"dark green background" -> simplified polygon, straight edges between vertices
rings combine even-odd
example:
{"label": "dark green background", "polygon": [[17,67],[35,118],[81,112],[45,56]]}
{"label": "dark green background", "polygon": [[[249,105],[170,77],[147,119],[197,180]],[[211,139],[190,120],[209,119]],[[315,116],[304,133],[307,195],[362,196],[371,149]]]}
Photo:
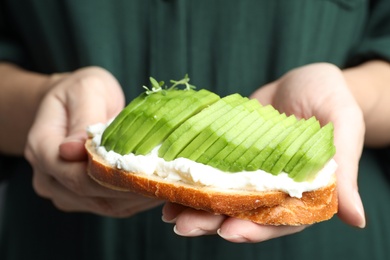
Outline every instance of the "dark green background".
{"label": "dark green background", "polygon": [[[207,0],[137,0],[84,0],[30,0],[0,0],[0,59],[14,62],[28,69],[45,73],[71,71],[83,66],[96,65],[106,68],[118,78],[129,100],[138,94],[151,75],[159,80],[180,79],[187,72],[196,86],[213,90],[221,95],[237,92],[247,96],[262,85],[279,77],[292,68],[314,62],[331,62],[343,68],[374,58],[390,59],[390,1],[340,0],[224,0],[217,1]],[[258,244],[231,244],[215,236],[196,238],[177,237],[172,230],[173,226],[162,222],[160,208],[126,219],[103,218],[87,214],[67,214],[56,210],[49,201],[37,197],[31,187],[31,170],[22,159],[2,156],[0,174],[10,176],[6,180],[5,205],[1,212],[0,259],[96,259],[263,259],[390,259],[390,227],[388,217],[390,213],[390,193],[389,172],[382,169],[377,154],[382,151],[366,150],[361,161],[359,184],[367,215],[367,229],[361,230],[345,225],[336,217],[330,221],[315,225],[300,233]]]}

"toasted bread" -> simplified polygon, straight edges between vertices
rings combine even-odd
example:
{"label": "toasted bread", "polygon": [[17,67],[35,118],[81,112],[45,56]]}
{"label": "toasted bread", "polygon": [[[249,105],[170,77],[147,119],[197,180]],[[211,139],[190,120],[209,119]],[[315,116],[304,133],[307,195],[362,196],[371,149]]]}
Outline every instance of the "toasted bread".
{"label": "toasted bread", "polygon": [[261,224],[270,225],[306,225],[327,220],[331,218],[337,211],[338,205],[335,173],[332,177],[329,183],[323,187],[313,191],[304,192],[301,198],[292,197],[287,193],[280,191],[252,191],[228,189],[224,189],[202,186],[188,184],[180,181],[173,181],[165,179],[156,175],[146,175],[127,171],[113,167],[106,162],[104,158],[97,153],[93,142],[89,139],[86,143],[86,148],[89,156],[88,173],[90,177],[100,184],[111,189],[128,192],[135,192],[143,195],[184,205],[193,208],[210,212],[216,214],[221,214],[251,221]]}

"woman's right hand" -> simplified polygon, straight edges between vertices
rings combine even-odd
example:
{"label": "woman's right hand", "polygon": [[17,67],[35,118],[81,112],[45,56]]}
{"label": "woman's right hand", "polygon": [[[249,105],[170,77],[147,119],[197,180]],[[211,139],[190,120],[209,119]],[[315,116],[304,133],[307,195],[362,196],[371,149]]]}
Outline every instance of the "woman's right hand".
{"label": "woman's right hand", "polygon": [[119,84],[109,72],[101,68],[95,67],[88,67],[69,73],[61,75],[59,80],[54,81],[54,84],[43,100],[38,111],[34,122],[28,136],[25,154],[33,169],[33,186],[38,195],[51,200],[57,208],[67,211],[89,212],[107,216],[120,217],[126,217],[159,205],[161,201],[151,199],[129,192],[122,192],[110,190],[99,185],[88,177],[86,172],[87,156],[84,145],[87,138],[86,126],[101,122],[106,122],[120,112],[124,105],[124,96]]}

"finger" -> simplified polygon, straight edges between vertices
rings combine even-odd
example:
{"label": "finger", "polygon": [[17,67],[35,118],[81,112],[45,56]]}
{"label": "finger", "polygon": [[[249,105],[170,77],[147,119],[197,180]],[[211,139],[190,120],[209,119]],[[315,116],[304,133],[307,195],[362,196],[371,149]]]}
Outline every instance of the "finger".
{"label": "finger", "polygon": [[48,175],[36,170],[34,171],[33,184],[34,189],[39,196],[50,199],[57,208],[63,211],[71,212],[74,211],[91,211],[97,213],[110,212],[111,210],[110,206],[105,200],[101,199],[94,199],[86,197],[79,196],[75,193],[67,189],[56,180]]}
{"label": "finger", "polygon": [[65,162],[61,160],[56,164],[58,168],[58,172],[56,175],[56,180],[68,189],[76,194],[80,196],[89,197],[102,197],[109,198],[126,199],[130,199],[134,196],[132,192],[128,191],[119,191],[108,188],[99,184],[89,177],[86,171],[87,166],[86,162],[71,162],[73,163]]}
{"label": "finger", "polygon": [[258,100],[262,105],[266,105],[274,103],[273,102],[273,97],[275,93],[276,89],[276,82],[272,82],[274,83],[270,83],[256,90],[250,97],[250,98],[254,98]]}
{"label": "finger", "polygon": [[151,209],[160,205],[164,203],[164,201],[150,198],[135,194],[132,194],[134,195],[129,197],[131,198],[109,200],[110,203],[113,209],[115,209],[114,214],[110,216],[123,218],[124,217],[129,217],[141,212]]}
{"label": "finger", "polygon": [[[112,190],[102,186],[91,179],[88,175],[86,170],[87,166],[87,161],[70,162],[66,161],[59,157],[57,151],[55,144],[59,142],[55,136],[49,136],[44,141],[40,141],[41,137],[38,135],[36,139],[31,143],[26,151],[26,156],[33,165],[34,169],[39,173],[34,176],[41,178],[38,180],[43,180],[43,178],[52,178],[54,179],[69,190],[80,196],[89,197],[96,197],[119,198],[128,199],[132,193]],[[55,145],[47,145],[42,148],[34,142],[41,143],[50,143]],[[50,196],[46,194],[46,197],[52,197],[55,195],[51,194]],[[44,188],[44,185],[39,186]],[[44,184],[51,184],[47,182]]]}
{"label": "finger", "polygon": [[[119,195],[98,185],[89,178],[86,173],[86,165],[85,161],[80,161],[76,163],[71,163],[64,160],[59,155],[59,147],[66,134],[66,117],[65,110],[60,100],[56,97],[47,97],[42,104],[42,108],[48,107],[51,109],[40,109],[38,113],[37,118],[29,134],[29,141],[26,150],[26,156],[34,167],[39,169],[42,173],[50,175],[70,190],[74,191],[79,195],[98,196],[103,194],[114,197]],[[78,158],[84,152],[84,147],[69,147],[73,144],[68,144],[67,148],[66,144],[62,147],[79,153]]]}
{"label": "finger", "polygon": [[269,226],[261,225],[248,221],[232,218],[227,218],[223,223],[218,231],[219,235],[226,240],[237,243],[254,243],[261,242],[275,238],[288,235],[302,231],[307,226]]}
{"label": "finger", "polygon": [[349,176],[345,174],[341,174],[341,172],[346,172],[355,171],[354,166],[345,165],[341,166],[340,164],[338,172],[340,173],[337,177],[338,184],[339,202],[339,209],[338,216],[346,223],[360,228],[364,228],[366,226],[366,222],[363,204],[357,188],[353,185],[349,185],[351,181]]}
{"label": "finger", "polygon": [[77,71],[74,76],[75,80],[67,82],[68,87],[73,89],[76,91],[66,91],[65,94],[64,100],[68,114],[69,126],[67,136],[71,137],[78,134],[85,132],[87,126],[93,124],[101,122],[105,122],[111,117],[117,114],[124,106],[124,98],[119,84],[113,76],[105,70],[97,68],[90,68]]}
{"label": "finger", "polygon": [[215,234],[225,219],[226,217],[222,215],[215,215],[211,213],[199,210],[196,210],[191,208],[187,208],[180,213],[176,218],[176,224],[174,228],[175,233],[181,236],[191,237],[205,235]]}
{"label": "finger", "polygon": [[[348,159],[354,155],[347,156],[343,156],[343,160],[337,160],[338,156],[336,155],[335,159],[339,162],[338,165],[337,176],[339,204],[339,210],[338,215],[342,220],[348,224],[359,227],[364,228],[366,223],[365,220],[365,215],[363,205],[358,191],[357,180],[358,165],[350,162],[355,161],[355,158]],[[338,153],[348,153],[352,154],[354,152],[348,151],[343,152],[350,149],[340,148]]]}
{"label": "finger", "polygon": [[119,84],[113,76],[105,70],[98,68],[87,68],[75,72],[71,80],[62,83],[62,92],[57,96],[59,101],[63,103],[63,109],[67,112],[66,117],[66,133],[60,145],[60,156],[67,160],[86,160],[86,152],[84,148],[84,144],[87,137],[86,130],[87,126],[97,123],[102,123],[106,122],[120,112],[124,105],[124,97]]}
{"label": "finger", "polygon": [[68,161],[82,161],[87,159],[87,154],[85,150],[85,141],[87,138],[85,131],[83,133],[77,134],[74,135],[67,138],[66,137],[66,141],[62,142],[59,147],[59,152],[62,158]]}
{"label": "finger", "polygon": [[104,216],[115,217],[128,217],[138,213],[162,204],[162,201],[151,199],[132,193],[130,193],[124,198],[90,197],[80,196],[66,188],[53,178],[43,178],[40,176],[48,176],[35,171],[33,185],[38,194],[46,198],[50,198],[54,205],[59,209],[66,212],[90,212]]}
{"label": "finger", "polygon": [[[335,121],[335,136],[336,152],[335,159],[338,164],[337,176],[339,199],[339,211],[338,216],[345,222],[351,225],[363,228],[366,225],[363,205],[358,190],[357,177],[358,179],[358,162],[362,152],[364,131],[357,131],[351,128],[364,128],[361,124],[359,118],[348,114],[344,111],[343,122]],[[355,140],[362,140],[360,143]]]}
{"label": "finger", "polygon": [[166,202],[162,210],[162,220],[167,223],[175,223],[178,215],[188,208],[182,205],[174,203],[168,202]]}

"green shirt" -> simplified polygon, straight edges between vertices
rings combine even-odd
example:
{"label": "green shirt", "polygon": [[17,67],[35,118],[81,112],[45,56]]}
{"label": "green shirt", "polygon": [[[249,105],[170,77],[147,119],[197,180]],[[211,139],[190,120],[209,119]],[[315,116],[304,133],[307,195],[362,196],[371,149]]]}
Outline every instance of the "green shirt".
{"label": "green shirt", "polygon": [[[0,60],[10,61],[31,70],[46,73],[70,71],[86,66],[94,65],[106,68],[119,80],[129,101],[143,90],[140,86],[148,84],[149,75],[164,81],[181,78],[188,72],[194,85],[212,90],[223,96],[237,91],[246,96],[262,85],[278,78],[290,69],[313,62],[330,62],[342,68],[376,58],[390,60],[390,0],[344,0],[162,0],[57,0],[0,0]],[[60,212],[48,201],[37,196],[31,186],[31,170],[23,159],[2,156],[0,163],[0,174],[9,176],[6,180],[5,203],[0,211],[0,259],[105,259],[222,259],[390,259],[390,225],[387,217],[390,213],[390,193],[389,170],[384,170],[380,162],[385,153],[375,150],[366,150],[361,161],[359,185],[367,215],[368,225],[365,231],[346,226],[337,218],[313,226],[301,233],[256,244],[232,244],[216,236],[193,238],[183,238],[173,234],[172,225],[161,222],[161,207],[124,219],[103,218],[89,214]]]}

